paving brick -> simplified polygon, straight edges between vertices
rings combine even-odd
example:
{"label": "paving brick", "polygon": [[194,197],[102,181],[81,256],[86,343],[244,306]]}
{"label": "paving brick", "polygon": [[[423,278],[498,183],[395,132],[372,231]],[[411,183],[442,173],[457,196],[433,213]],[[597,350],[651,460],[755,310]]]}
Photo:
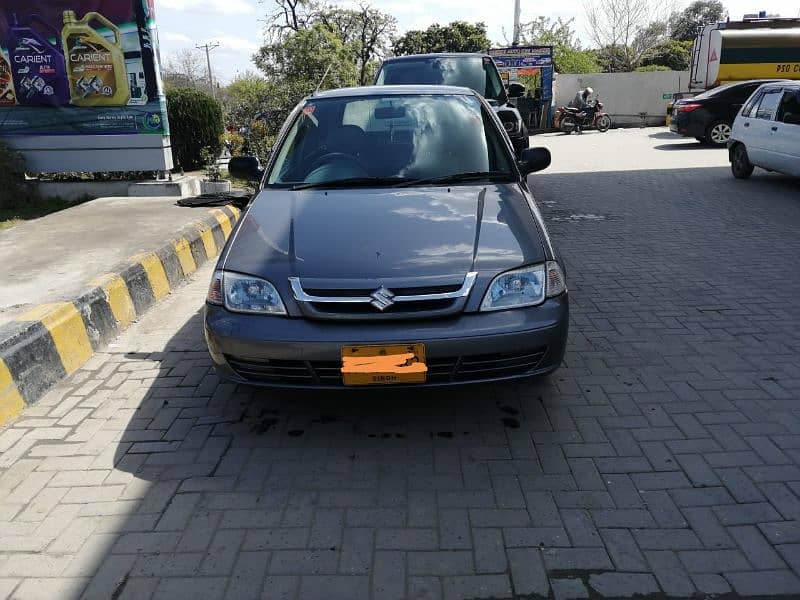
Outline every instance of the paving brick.
{"label": "paving brick", "polygon": [[388,529],[377,529],[375,533],[375,547],[379,550],[435,550],[439,548],[438,537],[438,532],[434,529],[408,529],[404,528]]}
{"label": "paving brick", "polygon": [[694,574],[690,576],[699,593],[714,595],[721,595],[731,592],[730,586],[723,576],[714,574]]}
{"label": "paving brick", "polygon": [[609,557],[605,549],[601,548],[550,548],[543,551],[543,556],[548,571],[557,570],[573,571],[578,570],[612,570],[613,566]]}
{"label": "paving brick", "polygon": [[264,600],[293,600],[298,597],[298,593],[300,582],[300,577],[296,576],[277,576],[273,575],[266,577],[263,584],[261,598]]}
{"label": "paving brick", "polygon": [[775,550],[769,543],[756,526],[738,526],[736,527],[729,527],[728,531],[744,554],[747,559],[755,568],[760,570],[769,569],[784,569],[786,565]]}
{"label": "paving brick", "polygon": [[768,503],[746,503],[731,505],[718,506],[713,508],[721,523],[727,526],[732,525],[753,524],[774,521],[778,521],[782,519],[781,515]]}
{"label": "paving brick", "polygon": [[439,511],[439,541],[441,549],[450,550],[467,549],[472,548],[472,541],[470,535],[470,517],[467,509],[443,509]]}
{"label": "paving brick", "polygon": [[440,578],[434,577],[409,577],[409,597],[418,600],[441,600],[443,596],[442,587]]}
{"label": "paving brick", "polygon": [[645,556],[662,590],[670,597],[676,597],[680,598],[693,596],[695,587],[689,575],[674,552],[670,551],[646,551]]}
{"label": "paving brick", "polygon": [[377,551],[375,555],[375,567],[372,574],[372,593],[375,598],[386,598],[387,600],[402,599],[406,597],[406,556],[401,552]]}
{"label": "paving brick", "polygon": [[772,506],[786,519],[800,519],[800,500],[791,490],[788,486],[783,483],[762,483],[758,487]]}
{"label": "paving brick", "polygon": [[601,529],[600,534],[606,549],[614,564],[616,569],[620,571],[647,571],[648,567],[643,555],[630,532],[626,529]]}
{"label": "paving brick", "polygon": [[510,581],[508,575],[472,575],[468,576],[443,577],[442,582],[445,600],[468,600],[476,598],[508,598],[512,594]]}
{"label": "paving brick", "polygon": [[750,596],[773,596],[791,594],[796,594],[800,587],[800,580],[793,572],[786,570],[772,571],[731,572],[723,574],[729,583],[735,592],[745,597]]}
{"label": "paving brick", "polygon": [[678,507],[684,507],[703,506],[712,507],[716,505],[727,504],[734,504],[734,500],[728,491],[725,487],[706,487],[702,488],[680,489],[670,490],[670,495]]}
{"label": "paving brick", "polygon": [[588,511],[573,509],[563,509],[561,513],[562,520],[569,536],[572,546],[596,547],[601,545],[600,537],[593,520]]}
{"label": "paving brick", "polygon": [[341,559],[339,571],[344,574],[366,574],[370,572],[372,562],[374,543],[374,530],[365,528],[345,528],[343,535],[343,539],[341,551]]}
{"label": "paving brick", "polygon": [[651,529],[633,530],[632,532],[639,546],[644,550],[678,550],[699,549],[704,546],[694,531],[687,529],[663,529]]}
{"label": "paving brick", "polygon": [[456,575],[470,575],[473,571],[473,560],[472,553],[467,551],[449,551],[427,552],[412,551],[407,553],[409,575],[433,575],[437,576]]}
{"label": "paving brick", "polygon": [[561,527],[534,527],[532,528],[503,528],[503,534],[506,547],[567,547],[572,544],[565,529]]}
{"label": "paving brick", "polygon": [[690,573],[720,573],[732,571],[747,571],[752,569],[740,550],[687,550],[678,552],[679,558],[683,564]]}
{"label": "paving brick", "polygon": [[508,552],[508,557],[514,594],[525,595],[537,594],[541,596],[547,596],[550,588],[546,571],[543,564],[540,550],[536,548],[510,548]]}
{"label": "paving brick", "polygon": [[617,528],[621,527],[634,528],[642,528],[655,527],[656,523],[651,515],[647,510],[639,509],[597,509],[591,511],[592,517],[597,526],[603,528]]}
{"label": "paving brick", "polygon": [[689,507],[683,509],[683,513],[687,519],[692,529],[697,535],[705,547],[710,549],[721,548],[735,548],[735,544],[724,527],[720,523],[712,509],[707,507]]}
{"label": "paving brick", "polygon": [[315,575],[322,574],[336,574],[339,558],[339,553],[331,550],[277,550],[272,552],[272,557],[269,567],[269,573],[278,575],[307,574]]}
{"label": "paving brick", "polygon": [[597,592],[603,596],[622,598],[623,597],[632,597],[636,595],[642,595],[655,594],[660,591],[659,587],[654,577],[650,574],[634,573],[603,573],[601,574],[592,574],[589,578],[589,585]]}
{"label": "paving brick", "polygon": [[[370,596],[370,585],[369,578],[365,576],[345,576],[320,575],[316,576],[304,576],[301,581],[300,590],[300,598],[312,600],[367,600]],[[243,598],[246,596],[231,596],[231,598]],[[388,595],[384,597],[394,597]]]}
{"label": "paving brick", "polygon": [[569,578],[559,579],[551,578],[550,582],[555,600],[580,600],[589,598],[589,593],[582,580],[574,578]]}
{"label": "paving brick", "polygon": [[176,577],[172,578],[162,578],[153,596],[155,599],[164,600],[183,597],[199,600],[208,600],[217,599],[223,597],[227,582],[226,578],[220,577],[191,577],[187,578]]}
{"label": "paving brick", "polygon": [[476,573],[501,573],[506,572],[508,566],[502,530],[490,528],[479,528],[472,531],[472,538],[474,542],[474,556]]}

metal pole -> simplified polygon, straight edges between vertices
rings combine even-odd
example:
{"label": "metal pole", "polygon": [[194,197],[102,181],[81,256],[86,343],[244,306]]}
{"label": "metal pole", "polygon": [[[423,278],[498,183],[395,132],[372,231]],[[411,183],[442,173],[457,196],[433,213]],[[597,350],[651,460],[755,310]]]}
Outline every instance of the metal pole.
{"label": "metal pole", "polygon": [[520,5],[520,0],[515,0],[514,11],[514,15],[513,38],[512,45],[515,46],[519,45],[520,37],[520,14],[521,10]]}
{"label": "metal pole", "polygon": [[219,43],[214,42],[196,46],[196,48],[200,50],[204,50],[206,54],[207,64],[207,73],[210,90],[212,96],[216,97],[210,60],[210,51],[220,46]]}

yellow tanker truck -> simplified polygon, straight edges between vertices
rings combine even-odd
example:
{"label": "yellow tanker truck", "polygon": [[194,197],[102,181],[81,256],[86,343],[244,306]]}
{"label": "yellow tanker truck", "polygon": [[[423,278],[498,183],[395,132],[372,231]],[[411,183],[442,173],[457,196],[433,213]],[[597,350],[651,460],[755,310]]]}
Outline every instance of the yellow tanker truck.
{"label": "yellow tanker truck", "polygon": [[741,21],[732,21],[709,24],[699,30],[693,46],[690,73],[690,89],[699,91],[712,88],[725,83],[744,80],[777,78],[786,79],[800,79],[800,19],[774,18],[746,18]]}

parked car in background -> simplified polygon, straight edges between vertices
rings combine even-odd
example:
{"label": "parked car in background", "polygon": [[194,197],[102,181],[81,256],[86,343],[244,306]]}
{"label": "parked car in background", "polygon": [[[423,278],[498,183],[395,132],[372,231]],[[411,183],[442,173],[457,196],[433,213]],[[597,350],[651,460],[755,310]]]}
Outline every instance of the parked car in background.
{"label": "parked car in background", "polygon": [[670,130],[686,137],[695,137],[698,141],[723,148],[729,141],[734,120],[741,107],[760,85],[778,80],[755,80],[720,86],[691,98],[674,101],[670,123]]}
{"label": "parked car in background", "polygon": [[517,108],[510,103],[510,99],[522,97],[526,88],[520,83],[511,83],[506,90],[494,60],[487,54],[469,53],[440,53],[436,54],[413,55],[387,58],[383,62],[376,76],[375,85],[447,85],[471,88],[484,97],[499,117],[517,155],[524,149],[529,147],[529,133]]}
{"label": "parked car in background", "polygon": [[526,181],[526,175],[549,166],[550,154],[545,148],[526,149],[518,163],[489,104],[471,89],[438,86],[376,86],[325,91],[305,99],[290,115],[262,176],[253,157],[234,157],[228,169],[237,178],[261,177],[260,187],[219,259],[207,297],[205,328],[209,351],[219,373],[235,382],[277,386],[337,388],[366,385],[447,385],[518,378],[549,373],[561,364],[568,328],[568,300],[564,273]]}
{"label": "parked car in background", "polygon": [[729,157],[733,174],[737,178],[748,178],[752,173],[755,166],[790,175],[800,176],[800,82],[787,82],[763,85],[748,99],[734,123],[729,146]]}

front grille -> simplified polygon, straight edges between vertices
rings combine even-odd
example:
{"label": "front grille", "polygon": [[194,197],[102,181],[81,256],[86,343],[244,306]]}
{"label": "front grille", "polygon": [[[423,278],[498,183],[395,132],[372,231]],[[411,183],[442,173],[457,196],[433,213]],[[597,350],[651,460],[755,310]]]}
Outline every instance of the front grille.
{"label": "front grille", "polygon": [[469,272],[458,282],[447,282],[443,284],[422,286],[406,285],[376,285],[376,287],[355,286],[351,288],[321,287],[309,281],[309,287],[305,288],[298,277],[289,277],[291,289],[300,309],[306,318],[323,319],[364,320],[397,319],[411,318],[418,319],[447,317],[458,313],[463,310],[477,277],[477,272]]}
{"label": "front grille", "polygon": [[[426,362],[428,367],[427,383],[465,382],[522,375],[537,368],[546,354],[545,347],[518,353],[489,354],[447,357],[428,357]],[[234,357],[227,355],[227,362],[239,376],[255,383],[268,383],[280,385],[343,387],[339,361],[272,360]]]}
{"label": "front grille", "polygon": [[[411,314],[423,312],[447,310],[452,307],[456,300],[446,299],[444,300],[428,300],[409,302],[397,303],[383,310],[381,314]],[[347,315],[374,315],[380,311],[370,304],[344,303],[329,302],[327,303],[310,303],[315,310],[321,313],[327,313]]]}

